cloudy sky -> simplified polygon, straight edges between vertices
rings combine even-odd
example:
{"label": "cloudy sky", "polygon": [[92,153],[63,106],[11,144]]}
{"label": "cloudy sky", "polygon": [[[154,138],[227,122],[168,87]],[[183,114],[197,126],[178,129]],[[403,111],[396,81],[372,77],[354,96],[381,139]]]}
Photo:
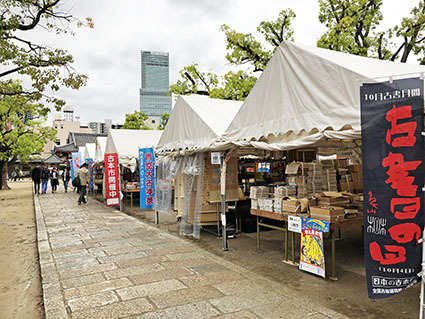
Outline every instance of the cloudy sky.
{"label": "cloudy sky", "polygon": [[[66,49],[74,56],[76,70],[89,76],[88,85],[78,91],[64,90],[60,93],[74,109],[83,126],[90,121],[102,121],[106,119],[112,119],[114,123],[124,123],[124,115],[139,108],[140,71],[141,67],[140,50],[166,51],[170,53],[170,84],[175,83],[179,76],[178,72],[185,66],[195,62],[199,64],[202,70],[210,70],[223,75],[230,67],[225,59],[226,45],[224,34],[219,31],[221,25],[226,24],[239,32],[252,33],[260,38],[255,29],[262,20],[275,20],[282,9],[291,8],[297,15],[294,21],[294,37],[297,42],[314,45],[325,29],[318,21],[318,0],[140,0],[67,0],[66,4],[73,15],[80,18],[91,17],[95,24],[94,29],[82,28],[75,28],[76,36],[62,35],[58,37],[52,34],[46,35],[40,29],[38,36],[51,45]],[[383,7],[384,20],[382,27],[390,27],[400,22],[402,17],[407,15],[418,0],[389,1],[385,0]]]}

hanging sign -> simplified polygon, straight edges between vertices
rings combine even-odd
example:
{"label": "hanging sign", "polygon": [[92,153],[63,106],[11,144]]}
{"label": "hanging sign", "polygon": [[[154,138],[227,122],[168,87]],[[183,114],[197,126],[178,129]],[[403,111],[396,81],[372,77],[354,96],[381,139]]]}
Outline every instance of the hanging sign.
{"label": "hanging sign", "polygon": [[119,184],[120,182],[118,164],[118,157],[116,153],[109,153],[104,155],[105,187],[106,206],[116,206],[120,205],[120,191]]}
{"label": "hanging sign", "polygon": [[221,163],[221,157],[220,152],[211,152],[211,164],[214,165],[220,165]]}
{"label": "hanging sign", "polygon": [[139,148],[139,176],[140,198],[140,209],[152,209],[154,205],[155,191],[155,159],[154,152],[153,148]]}
{"label": "hanging sign", "polygon": [[421,133],[424,128],[424,112],[423,79],[411,78],[381,83],[364,84],[361,88],[361,111],[364,203],[364,231],[366,275],[369,299],[389,297],[416,283],[421,279],[416,275],[421,271],[422,249],[418,241],[422,236],[422,230],[424,226],[423,194],[424,176],[424,139]]}
{"label": "hanging sign", "polygon": [[72,153],[71,172],[71,178],[73,181],[74,177],[75,179],[76,173],[80,168],[82,164],[82,157],[80,152],[74,152]]}
{"label": "hanging sign", "polygon": [[89,175],[89,181],[88,188],[89,190],[93,190],[94,188],[94,182],[93,165],[93,159],[91,158],[86,158],[85,161],[88,165]]}

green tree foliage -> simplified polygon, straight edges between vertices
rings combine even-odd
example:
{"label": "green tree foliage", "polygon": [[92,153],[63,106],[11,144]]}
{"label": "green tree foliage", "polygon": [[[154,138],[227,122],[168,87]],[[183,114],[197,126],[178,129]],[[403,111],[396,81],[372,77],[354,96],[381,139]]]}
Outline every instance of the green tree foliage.
{"label": "green tree foliage", "polygon": [[[73,34],[69,26],[75,23],[77,27],[84,26],[93,27],[93,22],[89,17],[84,21],[79,20],[72,16],[64,7],[65,0],[0,0],[0,100],[1,108],[0,113],[1,119],[0,128],[0,168],[2,172],[1,176],[0,187],[7,187],[5,180],[6,163],[9,158],[14,157],[23,159],[28,158],[29,154],[39,152],[48,138],[53,138],[53,131],[42,127],[40,122],[45,119],[52,106],[59,111],[66,102],[58,96],[58,91],[63,87],[77,89],[86,84],[87,76],[77,73],[72,67],[73,57],[64,50],[51,47],[33,40],[31,35],[33,30],[43,30],[47,33],[53,33],[58,35]],[[35,120],[28,120],[29,113]]]}
{"label": "green tree foliage", "polygon": [[122,128],[122,129],[143,130],[148,130],[150,129],[146,124],[145,126],[145,122],[148,118],[148,115],[145,113],[141,111],[134,111],[133,113],[129,113],[125,115],[125,122]]}
{"label": "green tree foliage", "polygon": [[232,64],[238,65],[251,64],[254,72],[263,71],[274,52],[283,40],[289,40],[293,41],[293,35],[294,31],[291,25],[292,21],[296,16],[294,12],[290,9],[287,9],[280,12],[277,19],[274,21],[262,21],[256,30],[261,34],[262,34],[269,48],[257,41],[252,34],[245,34],[237,32],[226,25],[222,25],[221,30],[225,33],[227,42],[227,47],[228,52],[226,56],[227,60]]}
{"label": "green tree foliage", "polygon": [[379,25],[383,18],[381,8],[383,4],[383,0],[319,0],[320,9],[319,14],[319,21],[327,26],[327,31],[318,41],[318,46],[321,47],[353,54],[358,55],[374,57],[387,60],[406,62],[409,56],[412,52],[417,55],[421,64],[425,63],[424,53],[425,27],[425,9],[423,0],[419,1],[417,6],[412,9],[409,17],[403,18],[401,23],[388,30],[380,31],[378,29]]}
{"label": "green tree foliage", "polygon": [[[266,46],[257,41],[252,34],[246,34],[240,33],[232,29],[228,25],[223,25],[220,30],[224,32],[227,42],[227,48],[228,52],[226,57],[230,64],[238,66],[245,65],[250,65],[252,68],[252,72],[263,71],[275,50],[278,45],[284,40],[293,40],[293,30],[291,26],[291,21],[295,18],[295,14],[291,9],[287,9],[280,12],[276,21],[262,21],[256,30],[264,36]],[[214,98],[237,100],[244,100],[251,90],[255,83],[257,78],[250,72],[241,70],[237,71],[229,71],[223,77],[210,72],[202,72],[196,63],[193,64],[185,67],[180,72],[181,77],[175,84],[171,85],[169,93],[182,94],[198,94],[207,95]]]}
{"label": "green tree foliage", "polygon": [[183,95],[194,94],[207,95],[214,98],[237,100],[243,100],[246,98],[256,81],[255,77],[250,75],[244,71],[239,71],[235,72],[231,71],[221,77],[210,72],[201,72],[197,64],[193,64],[186,67],[180,72],[181,77],[176,84],[171,85],[170,88],[169,93],[179,94]]}
{"label": "green tree foliage", "polygon": [[156,128],[159,130],[164,130],[166,125],[167,125],[169,120],[170,114],[168,113],[163,113],[161,116],[161,122],[159,126]]}
{"label": "green tree foliage", "polygon": [[[8,161],[18,158],[24,161],[28,160],[30,155],[42,152],[44,145],[47,141],[53,139],[57,131],[50,127],[43,127],[42,124],[45,120],[49,110],[42,103],[32,103],[30,99],[25,95],[14,95],[2,94],[0,97],[0,169],[3,173],[1,179],[2,183],[0,188],[7,188],[5,176]],[[14,82],[9,82],[7,86],[13,93],[23,89],[18,81]]]}

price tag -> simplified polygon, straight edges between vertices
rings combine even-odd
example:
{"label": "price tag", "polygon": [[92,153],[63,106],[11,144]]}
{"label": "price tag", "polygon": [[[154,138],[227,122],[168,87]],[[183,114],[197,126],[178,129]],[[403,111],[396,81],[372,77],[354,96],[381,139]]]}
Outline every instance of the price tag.
{"label": "price tag", "polygon": [[301,233],[301,227],[302,223],[301,222],[301,218],[302,217],[289,215],[288,218],[288,230],[294,232]]}

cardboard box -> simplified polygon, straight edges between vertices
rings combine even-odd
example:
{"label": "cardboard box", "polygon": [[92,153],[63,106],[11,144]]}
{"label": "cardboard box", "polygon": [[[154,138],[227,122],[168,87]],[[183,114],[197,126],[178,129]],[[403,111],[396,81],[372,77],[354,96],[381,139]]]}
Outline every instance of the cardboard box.
{"label": "cardboard box", "polygon": [[350,199],[347,197],[345,197],[336,192],[324,192],[329,194],[328,196],[324,195],[321,195],[317,197],[317,205],[320,206],[342,206],[342,207],[350,205]]}
{"label": "cardboard box", "polygon": [[335,206],[318,206],[316,207],[310,207],[310,217],[332,222],[336,222],[335,221],[344,219],[344,208]]}
{"label": "cardboard box", "polygon": [[299,201],[297,200],[282,200],[282,211],[285,212],[295,213],[300,212],[301,209],[301,205]]}
{"label": "cardboard box", "polygon": [[355,187],[354,188],[354,183],[352,182],[341,182],[340,185],[341,191],[344,192],[354,193]]}
{"label": "cardboard box", "polygon": [[362,170],[362,165],[360,164],[357,164],[353,165],[349,165],[349,170],[351,173],[356,172],[360,172],[361,174]]}

